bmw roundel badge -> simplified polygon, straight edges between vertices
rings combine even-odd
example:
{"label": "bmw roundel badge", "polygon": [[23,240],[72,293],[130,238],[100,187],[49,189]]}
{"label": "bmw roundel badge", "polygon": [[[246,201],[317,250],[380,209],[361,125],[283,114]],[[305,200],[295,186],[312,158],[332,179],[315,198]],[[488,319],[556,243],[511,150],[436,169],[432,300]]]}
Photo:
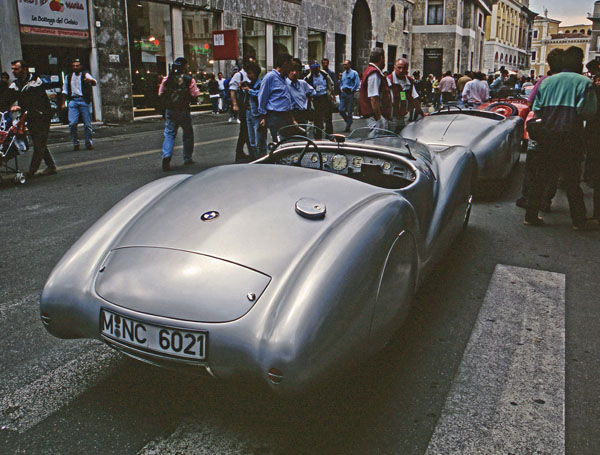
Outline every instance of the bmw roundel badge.
{"label": "bmw roundel badge", "polygon": [[201,219],[203,221],[212,221],[216,219],[219,215],[219,212],[217,211],[209,211],[202,214]]}

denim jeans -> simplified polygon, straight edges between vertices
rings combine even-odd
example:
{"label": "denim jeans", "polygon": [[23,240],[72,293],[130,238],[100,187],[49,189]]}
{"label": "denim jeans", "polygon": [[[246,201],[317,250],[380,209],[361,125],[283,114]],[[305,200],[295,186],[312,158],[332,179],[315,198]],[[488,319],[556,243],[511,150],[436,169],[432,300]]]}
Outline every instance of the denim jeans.
{"label": "denim jeans", "polygon": [[250,151],[254,159],[257,159],[267,154],[266,143],[266,131],[260,128],[260,122],[261,120],[259,116],[254,116],[248,113],[247,118],[247,122],[248,132],[250,147]]}
{"label": "denim jeans", "polygon": [[189,111],[166,109],[165,116],[166,121],[165,122],[164,139],[162,153],[162,158],[171,157],[173,153],[174,142],[177,134],[178,128],[181,127],[183,131],[183,157],[184,161],[192,160],[194,141],[194,137],[191,116]]}
{"label": "denim jeans", "polygon": [[348,93],[342,92],[340,95],[340,101],[339,112],[342,117],[345,121],[348,128],[352,125],[353,119],[352,120],[353,109],[354,93]]}
{"label": "denim jeans", "polygon": [[83,121],[85,136],[85,142],[86,146],[92,146],[92,138],[93,130],[91,122],[90,108],[89,104],[85,102],[84,98],[80,97],[77,97],[70,100],[68,104],[68,114],[69,126],[74,146],[78,146],[79,142],[77,129],[79,120]]}

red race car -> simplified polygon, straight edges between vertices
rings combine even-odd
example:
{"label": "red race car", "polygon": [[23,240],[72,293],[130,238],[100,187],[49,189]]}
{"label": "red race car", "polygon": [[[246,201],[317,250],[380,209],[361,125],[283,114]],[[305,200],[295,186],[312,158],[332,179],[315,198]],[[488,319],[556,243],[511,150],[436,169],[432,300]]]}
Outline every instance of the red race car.
{"label": "red race car", "polygon": [[[507,117],[518,116],[522,118],[525,125],[528,120],[533,117],[533,113],[526,98],[512,97],[493,99],[486,103],[482,104],[476,109],[488,111],[503,115]],[[524,128],[523,141],[523,150],[526,151],[529,138],[526,128]]]}

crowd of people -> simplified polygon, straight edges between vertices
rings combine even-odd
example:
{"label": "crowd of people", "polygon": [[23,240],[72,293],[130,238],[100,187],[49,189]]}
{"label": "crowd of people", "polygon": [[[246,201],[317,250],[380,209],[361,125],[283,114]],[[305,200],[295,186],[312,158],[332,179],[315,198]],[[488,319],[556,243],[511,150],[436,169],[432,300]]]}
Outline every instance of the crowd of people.
{"label": "crowd of people", "polygon": [[[423,114],[416,80],[408,74],[409,63],[403,58],[396,60],[392,74],[384,74],[385,56],[383,49],[375,48],[371,53],[369,66],[360,74],[353,68],[350,59],[343,62],[343,71],[336,75],[330,68],[328,58],[306,64],[288,54],[276,55],[273,69],[261,79],[262,69],[254,59],[249,58],[226,80],[220,72],[217,77],[209,76],[208,90],[212,105],[212,113],[230,112],[229,122],[237,122],[240,126],[235,158],[238,162],[265,155],[268,132],[273,141],[278,141],[282,126],[312,123],[315,127],[315,138],[320,139],[323,133],[333,134],[333,114],[335,106],[346,125],[345,132],[351,132],[357,101],[360,112],[371,128],[393,129],[398,132],[405,126],[408,116],[412,119]],[[385,79],[384,85],[378,82]]]}

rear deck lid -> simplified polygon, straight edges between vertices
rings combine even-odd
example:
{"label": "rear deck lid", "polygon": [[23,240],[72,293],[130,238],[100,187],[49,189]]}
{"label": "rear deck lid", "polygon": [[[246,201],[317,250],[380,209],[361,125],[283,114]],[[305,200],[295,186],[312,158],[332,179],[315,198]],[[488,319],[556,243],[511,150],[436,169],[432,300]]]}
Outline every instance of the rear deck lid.
{"label": "rear deck lid", "polygon": [[95,288],[97,293],[105,300],[131,310],[163,317],[201,322],[227,322],[240,318],[249,311],[259,298],[269,283],[271,278],[264,274],[228,261],[201,254],[174,249],[145,247],[129,247],[112,250],[97,275]]}

